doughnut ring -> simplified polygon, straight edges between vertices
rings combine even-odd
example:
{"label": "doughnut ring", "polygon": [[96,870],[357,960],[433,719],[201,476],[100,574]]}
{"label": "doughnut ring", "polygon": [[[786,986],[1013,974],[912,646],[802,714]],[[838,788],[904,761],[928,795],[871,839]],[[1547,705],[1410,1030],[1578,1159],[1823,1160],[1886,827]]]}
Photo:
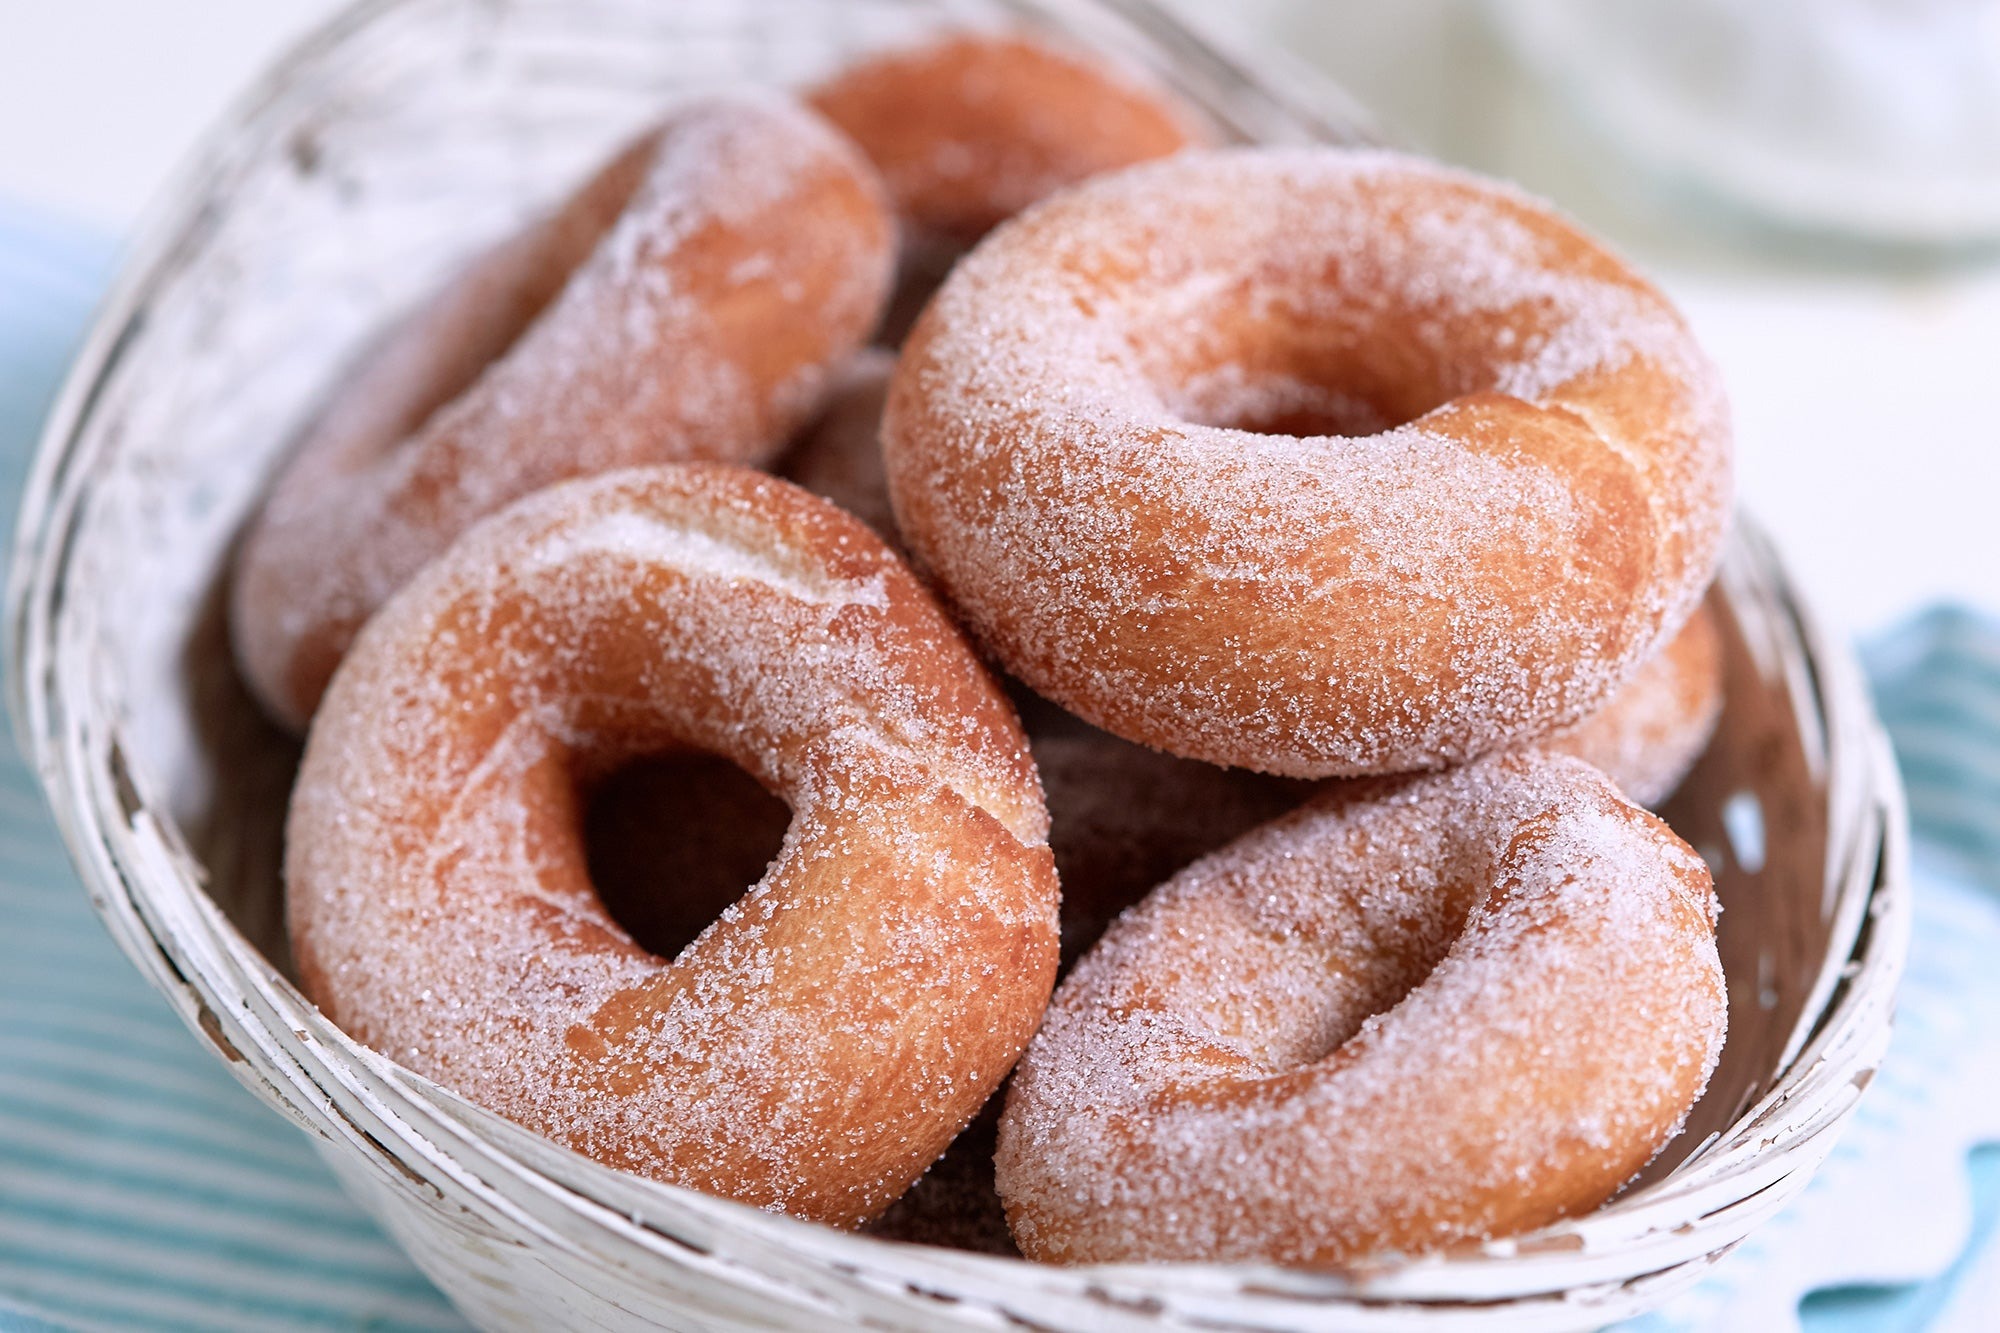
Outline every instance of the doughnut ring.
{"label": "doughnut ring", "polygon": [[868,337],[885,300],[893,266],[893,228],[878,181],[853,147],[812,112],[776,99],[732,96],[693,101],[606,167],[550,219],[485,255],[370,354],[342,395],[300,443],[245,538],[231,594],[236,655],[253,690],[274,717],[301,730],[360,623],[401,584],[475,520],[554,480],[643,463],[699,458],[760,464],[813,412],[825,370]]}
{"label": "doughnut ring", "polygon": [[[692,463],[621,471],[554,485],[474,527],[366,625],[316,715],[289,814],[286,867],[290,932],[304,989],[349,1035],[484,1106],[611,1166],[837,1226],[854,1226],[882,1211],[941,1153],[1005,1077],[1034,1030],[1054,981],[1058,894],[1039,783],[1012,709],[958,632],[903,564],[857,522],[792,485],[734,466]],[[627,759],[683,748],[730,759],[792,807],[793,821],[771,869],[674,959],[647,954],[607,914],[586,874],[577,788]]]}
{"label": "doughnut ring", "polygon": [[1584,760],[1605,773],[1634,803],[1653,808],[1673,793],[1696,763],[1716,732],[1725,699],[1721,636],[1713,611],[1704,603],[1665,647],[1640,666],[1603,708],[1540,742],[1542,748]]}
{"label": "doughnut ring", "polygon": [[1099,60],[1084,58],[1020,36],[955,34],[929,44],[874,56],[841,72],[808,94],[809,103],[852,138],[881,172],[902,221],[923,241],[961,247],[1040,198],[1090,176],[1178,151],[1203,137],[1191,115],[1158,91]]}
{"label": "doughnut ring", "polygon": [[913,331],[891,383],[882,444],[901,536],[991,656],[1034,689],[1109,732],[1186,757],[1304,778],[1434,768],[1542,736],[1600,706],[1691,612],[1717,564],[1729,494],[1729,425],[1716,374],[1664,297],[1568,224],[1510,189],[1387,153],[1316,149],[1241,149],[1185,154],[1100,178],[1054,196],[996,231],[958,265]]}
{"label": "doughnut ring", "polygon": [[1065,1263],[1199,1261],[1339,1265],[1387,1250],[1414,1255],[1461,1241],[1513,1234],[1597,1207],[1671,1140],[1705,1086],[1723,1043],[1727,1001],[1713,933],[1715,904],[1708,870],[1661,822],[1625,801],[1601,774],[1574,759],[1521,751],[1438,773],[1341,785],[1185,870],[1120,919],[1064,981],[1010,1087],[995,1163],[1013,1235],[1029,1258]]}

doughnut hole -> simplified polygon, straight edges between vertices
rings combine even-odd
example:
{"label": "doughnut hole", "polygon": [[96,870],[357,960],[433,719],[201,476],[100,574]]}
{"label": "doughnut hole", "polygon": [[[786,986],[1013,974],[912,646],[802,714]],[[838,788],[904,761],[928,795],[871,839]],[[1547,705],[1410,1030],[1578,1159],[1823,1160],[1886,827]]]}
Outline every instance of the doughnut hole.
{"label": "doughnut hole", "polygon": [[1349,865],[1377,865],[1373,894],[1426,905],[1426,910],[1401,910],[1362,920],[1351,900],[1318,897],[1274,876],[1248,904],[1221,896],[1185,896],[1160,906],[1165,933],[1213,941],[1215,947],[1185,952],[1161,965],[1153,984],[1192,1025],[1241,1059],[1240,1077],[1250,1082],[1296,1074],[1331,1055],[1359,1033],[1370,1019],[1389,1012],[1426,981],[1444,959],[1495,872],[1494,863],[1454,830],[1424,842],[1428,864],[1415,859],[1382,867],[1380,849],[1364,829],[1346,831],[1333,855]]}
{"label": "doughnut hole", "polygon": [[735,764],[715,755],[692,752],[648,756],[627,763],[584,788],[583,847],[590,880],[609,915],[642,947],[661,958],[674,958],[750,886],[762,879],[779,852],[793,815],[788,806]]}
{"label": "doughnut hole", "polygon": [[1204,291],[1198,313],[1174,308],[1146,311],[1143,318],[1176,329],[1153,347],[1146,373],[1170,412],[1191,424],[1292,437],[1376,435],[1409,424],[1461,397],[1496,390],[1502,369],[1551,334],[1546,313],[1525,302],[1497,311],[1450,310],[1440,307],[1390,312],[1377,301],[1350,296],[1340,274],[1323,261],[1286,284],[1284,294],[1276,297],[1261,283],[1244,282],[1219,296]]}

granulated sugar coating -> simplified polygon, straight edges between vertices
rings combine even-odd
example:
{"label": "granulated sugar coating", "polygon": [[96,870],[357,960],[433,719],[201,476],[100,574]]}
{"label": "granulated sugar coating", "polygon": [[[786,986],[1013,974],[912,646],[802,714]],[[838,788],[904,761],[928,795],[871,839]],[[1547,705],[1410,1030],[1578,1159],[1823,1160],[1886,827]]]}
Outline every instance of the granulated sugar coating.
{"label": "granulated sugar coating", "polygon": [[1604,771],[1632,801],[1651,807],[1659,804],[1679,786],[1713,738],[1725,700],[1721,634],[1713,612],[1703,605],[1664,648],[1640,666],[1602,709],[1541,741],[1542,748],[1579,758]]}
{"label": "granulated sugar coating", "polygon": [[[953,626],[899,560],[858,522],[791,485],[732,466],[688,464],[618,472],[552,487],[474,528],[368,623],[316,716],[290,812],[286,868],[291,932],[304,988],[349,1034],[488,1107],[613,1166],[840,1226],[878,1213],[941,1153],[998,1085],[1032,1034],[1055,978],[1058,897],[1040,788],[1013,710]],[[795,817],[770,871],[674,960],[647,955],[613,922],[587,880],[578,783],[634,755],[695,748],[733,760],[791,806]]]}
{"label": "granulated sugar coating", "polygon": [[1715,903],[1707,868],[1663,824],[1621,799],[1600,773],[1575,760],[1529,752],[1491,758],[1440,774],[1343,784],[1190,867],[1121,918],[1065,980],[1011,1086],[995,1163],[1014,1238],[1029,1257],[1068,1263],[1181,1260],[1337,1264],[1382,1252],[1418,1253],[1465,1239],[1511,1234],[1598,1206],[1669,1141],[1705,1086],[1723,1042],[1727,1000],[1712,931]]}
{"label": "granulated sugar coating", "polygon": [[301,727],[366,615],[475,520],[553,481],[637,464],[692,459],[763,463],[814,410],[826,371],[866,339],[882,310],[893,270],[893,224],[879,182],[851,144],[812,112],[773,97],[724,96],[693,101],[607,167],[550,220],[484,256],[373,352],[300,447],[247,538],[233,590],[232,629],[245,675],[275,717]]}
{"label": "granulated sugar coating", "polygon": [[1688,616],[1716,566],[1729,495],[1729,425],[1715,374],[1666,300],[1564,221],[1509,190],[1408,158],[1325,149],[1248,149],[1182,155],[1089,182],[1041,204],[994,232],[951,275],[912,335],[892,383],[883,439],[898,527],[990,653],[1033,687],[1110,732],[1186,756],[1300,777],[1437,767],[1542,734],[1593,709]]}

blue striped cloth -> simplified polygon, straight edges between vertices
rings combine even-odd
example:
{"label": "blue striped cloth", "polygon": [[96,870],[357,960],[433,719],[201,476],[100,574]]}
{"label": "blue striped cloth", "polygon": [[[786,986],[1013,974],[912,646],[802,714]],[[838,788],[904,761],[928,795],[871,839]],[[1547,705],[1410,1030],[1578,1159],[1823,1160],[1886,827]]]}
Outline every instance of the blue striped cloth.
{"label": "blue striped cloth", "polygon": [[[171,1329],[437,1329],[463,1326],[453,1310],[339,1188],[303,1137],[237,1085],[120,956],[92,914],[48,820],[35,782],[9,743],[0,747],[0,1134],[0,1331],[64,1328]],[[1959,611],[1933,611],[1877,647],[1870,658],[1881,705],[1905,766],[1921,852],[2000,892],[2000,627]],[[36,426],[109,269],[109,247],[53,223],[0,205],[0,502],[9,528]],[[2000,1169],[1977,1157],[1976,1258],[1929,1284],[1813,1297],[1803,1311],[1814,1332],[1920,1328],[1970,1262],[2000,1263],[1986,1241],[2000,1212]],[[1914,980],[1925,962],[1925,896],[1920,891]]]}
{"label": "blue striped cloth", "polygon": [[1881,718],[1892,736],[1924,853],[1946,859],[1957,871],[2000,891],[2000,623],[1963,609],[1945,607],[1928,611],[1894,634],[1870,646],[1866,657]]}

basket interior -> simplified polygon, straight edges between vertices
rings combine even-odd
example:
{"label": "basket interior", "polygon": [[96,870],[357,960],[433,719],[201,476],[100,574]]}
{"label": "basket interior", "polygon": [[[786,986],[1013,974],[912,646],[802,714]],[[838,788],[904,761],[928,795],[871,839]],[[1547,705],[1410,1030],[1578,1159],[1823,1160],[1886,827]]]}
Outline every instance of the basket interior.
{"label": "basket interior", "polygon": [[[522,221],[677,93],[719,84],[805,81],[863,49],[911,37],[926,27],[1034,16],[1041,6],[880,0],[654,4],[639,0],[493,5],[444,0],[390,7],[314,56],[310,79],[292,79],[218,152],[214,194],[149,289],[93,413],[99,454],[73,541],[64,598],[89,607],[90,694],[101,717],[114,720],[139,798],[170,821],[205,873],[205,888],[243,937],[288,976],[279,868],[284,806],[299,747],[260,718],[231,665],[221,589],[232,545],[278,457],[367,340],[465,257]],[[1726,642],[1727,706],[1718,740],[1663,813],[1713,866],[1724,909],[1719,936],[1731,999],[1728,1046],[1706,1097],[1646,1178],[1664,1176],[1769,1090],[1819,1014],[1855,931],[1830,862],[1829,742],[1803,649],[1767,568],[1738,547],[1715,595]],[[1234,91],[1216,71],[1187,67],[1100,17],[1079,33],[1167,77],[1234,131],[1308,138],[1321,131]]]}

